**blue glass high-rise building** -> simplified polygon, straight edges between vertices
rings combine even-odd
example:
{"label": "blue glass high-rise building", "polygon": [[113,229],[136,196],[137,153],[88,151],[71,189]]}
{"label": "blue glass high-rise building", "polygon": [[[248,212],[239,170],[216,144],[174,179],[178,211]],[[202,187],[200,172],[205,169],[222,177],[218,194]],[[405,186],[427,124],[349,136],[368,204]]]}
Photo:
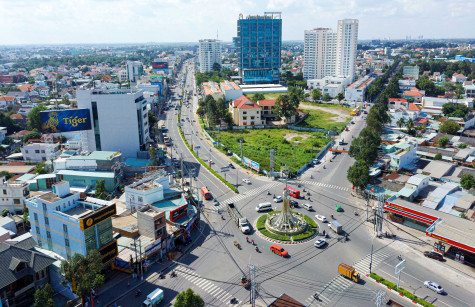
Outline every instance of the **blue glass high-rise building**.
{"label": "blue glass high-rise building", "polygon": [[281,64],[282,26],[281,12],[266,12],[262,15],[248,16],[244,18],[241,13],[237,22],[237,45],[239,53],[239,68],[243,83],[251,84],[264,83],[278,83]]}

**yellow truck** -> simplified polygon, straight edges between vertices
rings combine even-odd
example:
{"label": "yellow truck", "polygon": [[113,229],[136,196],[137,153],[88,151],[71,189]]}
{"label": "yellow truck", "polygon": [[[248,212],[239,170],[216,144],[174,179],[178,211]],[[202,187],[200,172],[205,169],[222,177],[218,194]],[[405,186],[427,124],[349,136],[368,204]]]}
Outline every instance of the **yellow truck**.
{"label": "yellow truck", "polygon": [[359,282],[360,278],[360,276],[358,272],[356,272],[355,268],[346,264],[342,263],[338,266],[338,273],[352,280],[357,283]]}

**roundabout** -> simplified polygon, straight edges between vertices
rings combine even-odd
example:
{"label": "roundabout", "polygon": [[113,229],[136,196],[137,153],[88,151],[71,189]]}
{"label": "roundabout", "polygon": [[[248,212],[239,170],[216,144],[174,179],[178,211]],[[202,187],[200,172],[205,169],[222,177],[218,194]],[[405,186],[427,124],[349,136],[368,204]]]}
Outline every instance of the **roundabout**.
{"label": "roundabout", "polygon": [[287,195],[283,201],[282,211],[274,211],[260,216],[257,220],[255,224],[256,233],[262,238],[268,241],[285,244],[298,244],[307,242],[315,237],[318,233],[318,224],[311,218],[304,214],[291,211]]}

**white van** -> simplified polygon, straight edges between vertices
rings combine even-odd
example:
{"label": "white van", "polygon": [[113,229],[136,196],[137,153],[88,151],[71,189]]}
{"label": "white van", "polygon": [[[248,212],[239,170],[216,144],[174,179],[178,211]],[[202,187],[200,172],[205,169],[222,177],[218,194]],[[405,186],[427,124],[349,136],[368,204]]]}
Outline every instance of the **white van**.
{"label": "white van", "polygon": [[270,210],[271,212],[272,210],[272,204],[269,202],[265,202],[267,203],[262,203],[257,206],[256,209],[257,212],[266,211]]}
{"label": "white van", "polygon": [[308,204],[304,204],[303,206],[307,211],[311,211],[312,209],[312,205]]}
{"label": "white van", "polygon": [[162,289],[158,288],[152,292],[148,295],[147,296],[146,300],[143,302],[142,306],[145,307],[151,307],[156,306],[162,301],[164,297],[164,293]]}

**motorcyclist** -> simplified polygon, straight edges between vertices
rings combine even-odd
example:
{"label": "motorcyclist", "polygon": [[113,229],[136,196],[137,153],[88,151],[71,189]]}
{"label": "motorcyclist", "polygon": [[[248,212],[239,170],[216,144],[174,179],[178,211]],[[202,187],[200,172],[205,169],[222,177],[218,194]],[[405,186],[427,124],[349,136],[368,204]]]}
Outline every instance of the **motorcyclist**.
{"label": "motorcyclist", "polygon": [[255,248],[256,252],[259,252],[259,249],[257,245]]}
{"label": "motorcyclist", "polygon": [[246,242],[249,242],[247,235],[246,237]]}

